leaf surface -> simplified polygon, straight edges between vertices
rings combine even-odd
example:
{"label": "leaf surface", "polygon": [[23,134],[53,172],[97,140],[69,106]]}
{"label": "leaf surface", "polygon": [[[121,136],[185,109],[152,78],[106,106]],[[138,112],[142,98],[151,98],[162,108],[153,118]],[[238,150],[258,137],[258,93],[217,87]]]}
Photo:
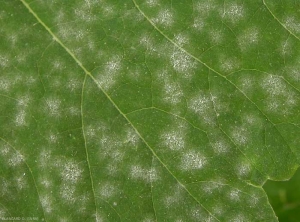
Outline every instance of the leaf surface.
{"label": "leaf surface", "polygon": [[1,0],[0,5],[0,70],[1,124],[0,135],[1,183],[0,216],[6,219],[17,217],[48,221],[278,221],[262,187],[266,180],[287,180],[299,166],[300,100],[300,4],[294,1],[277,2],[268,0],[260,1],[227,1],[105,0],[74,0],[70,1],[40,0]]}

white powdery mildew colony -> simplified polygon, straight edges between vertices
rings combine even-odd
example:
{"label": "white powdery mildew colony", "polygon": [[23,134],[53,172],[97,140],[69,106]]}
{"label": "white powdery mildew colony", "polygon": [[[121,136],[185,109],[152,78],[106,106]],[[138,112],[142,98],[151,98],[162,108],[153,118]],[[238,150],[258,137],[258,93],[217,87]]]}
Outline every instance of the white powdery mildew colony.
{"label": "white powdery mildew colony", "polygon": [[[19,3],[1,3],[11,10],[13,4],[25,15],[24,21],[19,21],[13,11],[9,13],[0,9],[0,21],[14,20],[21,31],[16,31],[0,22],[0,33],[5,42],[0,51],[0,96],[3,101],[3,130],[0,136],[0,156],[3,169],[0,197],[7,200],[9,210],[16,201],[15,190],[21,200],[28,191],[38,200],[34,209],[47,221],[72,221],[76,218],[94,221],[208,221],[273,221],[274,217],[264,192],[259,188],[267,178],[276,178],[275,172],[280,171],[279,180],[290,174],[295,165],[291,150],[279,128],[275,128],[277,123],[296,123],[299,105],[299,52],[293,49],[299,46],[299,18],[293,15],[278,19],[263,1],[258,7],[252,3],[234,1],[222,2],[214,0],[187,3],[157,0],[116,2],[90,0],[61,3],[41,0],[28,3],[23,0]],[[269,45],[271,31],[255,20],[256,12],[270,22],[281,37]],[[280,154],[289,165],[277,165]],[[0,205],[0,216],[10,213]],[[275,145],[270,137],[280,138]],[[277,63],[284,64],[285,68],[279,67]]]}

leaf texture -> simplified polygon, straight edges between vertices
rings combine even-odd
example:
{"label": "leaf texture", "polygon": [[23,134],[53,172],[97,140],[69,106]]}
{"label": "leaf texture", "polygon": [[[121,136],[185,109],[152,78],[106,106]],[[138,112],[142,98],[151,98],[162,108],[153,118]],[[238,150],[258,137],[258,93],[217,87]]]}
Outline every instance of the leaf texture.
{"label": "leaf texture", "polygon": [[0,217],[5,220],[16,220],[23,216],[25,220],[52,221],[177,221],[278,221],[262,187],[266,180],[288,180],[298,167],[300,155],[300,25],[300,3],[290,0],[277,2],[268,0],[239,1],[199,0],[195,1],[147,0],[73,0],[67,1],[45,0],[1,0],[0,5],[0,111],[0,162],[1,166]]}

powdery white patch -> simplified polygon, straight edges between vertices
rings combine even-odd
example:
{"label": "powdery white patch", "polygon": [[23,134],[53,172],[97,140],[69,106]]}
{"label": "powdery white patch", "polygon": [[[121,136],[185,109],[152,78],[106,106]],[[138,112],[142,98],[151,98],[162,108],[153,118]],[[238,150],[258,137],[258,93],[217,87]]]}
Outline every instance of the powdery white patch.
{"label": "powdery white patch", "polygon": [[146,3],[148,7],[154,7],[158,5],[159,5],[159,1],[157,0],[146,0]]}
{"label": "powdery white patch", "polygon": [[62,186],[60,188],[59,194],[60,192],[60,197],[62,198],[64,202],[70,205],[73,205],[71,204],[75,203],[76,199],[77,199],[75,194],[75,190],[76,190],[75,186],[67,184],[62,184]]}
{"label": "powdery white patch", "polygon": [[47,98],[45,101],[44,111],[46,114],[50,114],[52,116],[60,116],[60,109],[61,103],[60,99],[56,98]]}
{"label": "powdery white patch", "polygon": [[40,184],[46,189],[48,189],[53,186],[53,182],[47,178],[41,178],[39,181]]}
{"label": "powdery white patch", "polygon": [[117,56],[115,56],[109,60],[106,64],[105,67],[105,71],[109,72],[110,73],[115,73],[121,69],[121,57]]}
{"label": "powdery white patch", "polygon": [[216,0],[208,0],[204,1],[200,1],[195,3],[195,11],[201,15],[205,16],[209,15],[209,13],[217,7],[217,5],[215,1]]}
{"label": "powdery white patch", "polygon": [[8,41],[9,41],[12,47],[15,48],[16,43],[20,40],[19,39],[18,33],[13,33],[10,35],[6,36]]}
{"label": "powdery white patch", "polygon": [[219,44],[223,41],[224,37],[224,35],[221,30],[211,30],[209,33],[209,37],[210,41],[214,44]]}
{"label": "powdery white patch", "polygon": [[112,176],[114,176],[119,172],[119,168],[117,167],[115,163],[111,163],[113,164],[108,164],[105,169],[106,169],[108,174]]}
{"label": "powdery white patch", "polygon": [[138,165],[134,165],[136,166],[132,166],[130,170],[130,174],[131,178],[136,179],[146,180],[148,179],[148,175],[146,173],[147,171],[140,166]]}
{"label": "powdery white patch", "polygon": [[209,182],[205,183],[202,187],[202,188],[205,193],[205,194],[209,195],[213,193],[216,189],[220,189],[221,187],[221,185],[219,183],[215,182]]}
{"label": "powdery white patch", "polygon": [[113,162],[121,162],[123,159],[125,155],[125,153],[119,150],[114,150],[112,151],[108,151],[110,152],[109,156],[115,161]]}
{"label": "powdery white patch", "polygon": [[140,44],[144,47],[148,49],[150,49],[154,47],[154,42],[149,33],[143,33],[140,38],[139,41]]}
{"label": "powdery white patch", "polygon": [[207,159],[199,152],[193,151],[187,151],[189,152],[185,153],[181,159],[181,169],[186,171],[193,170],[197,170],[202,169],[205,164],[207,163]]}
{"label": "powdery white patch", "polygon": [[183,133],[179,131],[173,131],[175,130],[164,133],[161,137],[165,146],[174,151],[177,151],[183,149],[185,145],[185,139]]}
{"label": "powdery white patch", "polygon": [[161,9],[163,10],[160,10],[158,14],[153,20],[154,23],[165,26],[170,27],[174,22],[174,16],[172,12],[170,10],[166,9]]}
{"label": "powdery white patch", "polygon": [[239,145],[243,145],[247,144],[248,141],[249,143],[249,133],[245,127],[234,127],[230,133],[231,137],[236,144]]}
{"label": "powdery white patch", "polygon": [[115,84],[119,75],[119,73],[122,67],[121,62],[121,57],[119,56],[115,56],[109,60],[104,66],[104,70],[100,73],[97,75],[96,79],[103,89],[108,90]]}
{"label": "powdery white patch", "polygon": [[144,222],[154,222],[157,221],[153,218],[151,218],[151,216],[149,216],[145,218],[141,221]]}
{"label": "powdery white patch", "polygon": [[19,153],[14,153],[8,160],[8,164],[11,166],[17,166],[23,163],[25,159],[23,155]]}
{"label": "powdery white patch", "polygon": [[134,147],[136,147],[138,144],[140,140],[139,136],[137,134],[132,128],[128,128],[127,130],[126,128],[126,134],[125,143],[128,143]]}
{"label": "powdery white patch", "polygon": [[176,50],[174,50],[170,57],[170,61],[174,70],[180,73],[184,74],[184,76],[189,77],[190,75],[191,70],[195,67],[195,63],[194,59],[190,58],[192,57],[182,51]]}
{"label": "powdery white patch", "polygon": [[200,31],[204,28],[205,24],[204,19],[201,17],[195,17],[193,21],[192,27],[197,31]]}
{"label": "powdery white patch", "polygon": [[133,179],[138,180],[142,180],[146,182],[153,182],[157,180],[158,180],[158,173],[155,168],[146,169],[139,165],[132,165],[130,169],[130,177]]}
{"label": "powdery white patch", "polygon": [[241,51],[245,51],[256,45],[257,45],[259,38],[259,32],[257,28],[256,27],[252,27],[245,30],[237,37],[239,48],[240,46]]}
{"label": "powdery white patch", "polygon": [[213,215],[219,216],[223,215],[224,211],[224,207],[221,205],[219,204],[215,206],[212,208],[212,211]]}
{"label": "powdery white patch", "polygon": [[193,219],[193,221],[207,221],[208,217],[207,211],[206,213],[203,209],[199,208],[201,209],[197,208],[192,208],[194,209],[191,209],[189,214]]}
{"label": "powdery white patch", "polygon": [[285,18],[283,23],[285,27],[293,32],[294,32],[298,34],[300,34],[300,20],[296,20],[298,19],[293,16],[290,16]]}
{"label": "powdery white patch", "polygon": [[169,195],[166,195],[163,199],[164,206],[167,208],[175,207],[179,205],[178,204],[182,203],[183,198],[182,193],[182,192],[179,186],[174,186],[176,187],[172,187],[174,188],[169,190],[173,191],[173,194]]}
{"label": "powdery white patch", "polygon": [[8,156],[9,152],[10,154],[11,148],[9,146],[5,144],[6,145],[2,145],[0,149],[0,152],[1,156],[5,157]]}
{"label": "powdery white patch", "polygon": [[168,81],[167,80],[164,84],[164,93],[163,98],[165,102],[175,105],[179,103],[181,101],[183,94],[183,93],[180,87],[177,83]]}
{"label": "powdery white patch", "polygon": [[101,4],[102,12],[102,16],[109,18],[117,15],[118,10],[116,8],[113,4],[109,4],[106,2],[102,2]]}
{"label": "powdery white patch", "polygon": [[60,59],[57,59],[53,61],[52,64],[52,69],[55,71],[61,71],[64,67],[65,69],[65,64],[61,61],[63,61],[63,59],[59,60]]}
{"label": "powdery white patch", "polygon": [[99,193],[102,198],[107,199],[108,199],[114,196],[118,191],[117,187],[112,184],[108,182],[103,183],[105,184],[100,185]]}
{"label": "powdery white patch", "polygon": [[262,118],[251,113],[246,114],[248,113],[244,114],[242,117],[243,122],[244,122],[248,125],[252,126],[261,127],[263,126],[263,122]]}
{"label": "powdery white patch", "polygon": [[149,174],[149,180],[150,182],[154,182],[158,180],[159,180],[159,173],[156,168],[153,167],[152,166],[148,172]]}
{"label": "powdery white patch", "polygon": [[286,67],[284,72],[292,79],[295,81],[296,81],[300,82],[300,58],[299,58],[295,65],[293,65]]}
{"label": "powdery white patch", "polygon": [[224,6],[224,10],[222,16],[223,17],[226,19],[227,19],[232,23],[234,24],[240,21],[245,15],[245,10],[243,5],[234,2],[230,2],[232,3],[229,3]]}
{"label": "powdery white patch", "polygon": [[95,20],[96,18],[96,16],[92,15],[94,14],[90,12],[90,6],[91,8],[90,1],[85,1],[83,4],[79,4],[74,10],[74,15],[75,13],[76,20],[81,20],[85,22],[90,22]]}
{"label": "powdery white patch", "polygon": [[62,179],[66,182],[69,182],[73,184],[77,183],[80,179],[81,179],[83,170],[80,168],[78,164],[72,161],[64,164],[63,167],[61,174]]}
{"label": "powdery white patch", "polygon": [[100,138],[99,151],[99,157],[101,160],[109,157],[111,161],[115,163],[120,162],[122,161],[125,155],[125,151],[127,151],[123,149],[124,145],[124,138],[122,138],[116,135],[103,134],[101,140]]}
{"label": "powdery white patch", "polygon": [[255,81],[254,80],[251,76],[245,75],[241,75],[238,81],[240,82],[238,84],[242,91],[243,92],[249,95],[249,93],[250,95],[252,91],[253,93],[253,86],[255,85]]}
{"label": "powdery white patch", "polygon": [[71,92],[75,92],[76,90],[80,89],[82,84],[81,83],[81,82],[76,79],[71,79],[67,82],[67,86],[66,86]]}
{"label": "powdery white patch", "polygon": [[204,93],[200,92],[199,95],[196,96],[191,99],[188,105],[190,109],[194,112],[198,114],[204,114],[208,112],[208,111],[210,112],[212,111],[211,106],[211,100],[209,96]]}
{"label": "powdery white patch", "polygon": [[101,215],[98,213],[97,212],[95,216],[96,222],[103,222],[104,220],[102,216],[103,215]]}
{"label": "powdery white patch", "polygon": [[237,70],[240,66],[240,62],[237,58],[233,58],[225,57],[221,56],[223,57],[220,60],[220,67],[222,71],[227,73]]}
{"label": "powdery white patch", "polygon": [[251,164],[247,162],[243,161],[245,162],[240,163],[236,165],[235,170],[238,176],[241,177],[246,177],[251,171]]}
{"label": "powdery white patch", "polygon": [[278,95],[285,94],[286,92],[286,85],[283,79],[278,76],[269,74],[262,79],[261,84],[262,89],[267,92],[271,95]]}
{"label": "powdery white patch", "polygon": [[34,76],[27,76],[24,82],[22,83],[24,83],[28,86],[32,86],[37,80]]}
{"label": "powdery white patch", "polygon": [[24,190],[23,189],[28,187],[28,183],[26,178],[26,174],[24,172],[23,174],[15,178],[16,187],[20,190]]}
{"label": "powdery white patch", "polygon": [[235,216],[229,221],[236,222],[251,222],[247,219],[246,218],[244,215],[240,214]]}
{"label": "powdery white patch", "polygon": [[219,141],[217,141],[211,144],[215,153],[219,155],[228,152],[229,148],[230,148],[228,144],[228,143],[225,142],[221,140]]}
{"label": "powdery white patch", "polygon": [[235,189],[233,191],[232,189],[229,193],[229,199],[235,201],[239,201],[240,199],[240,191]]}
{"label": "powdery white patch", "polygon": [[15,122],[16,126],[22,126],[26,125],[26,114],[25,110],[20,110],[17,114],[15,118]]}
{"label": "powdery white patch", "polygon": [[43,149],[39,155],[38,159],[39,167],[41,167],[43,169],[49,167],[49,163],[52,157],[51,152],[50,150],[44,149]]}
{"label": "powdery white patch", "polygon": [[8,92],[11,88],[13,84],[13,81],[10,80],[3,77],[1,77],[0,82],[0,91]]}
{"label": "powdery white patch", "polygon": [[53,209],[53,202],[50,196],[46,195],[41,195],[40,197],[40,201],[44,211],[47,213],[51,213]]}
{"label": "powdery white patch", "polygon": [[279,50],[282,56],[284,57],[292,54],[290,53],[293,53],[293,47],[290,41],[287,41],[290,39],[285,39],[287,40],[281,41],[279,48]]}
{"label": "powdery white patch", "polygon": [[58,135],[57,135],[53,133],[51,131],[47,137],[47,141],[51,144],[55,144],[58,143],[59,138]]}
{"label": "powdery white patch", "polygon": [[0,55],[0,67],[5,68],[9,66],[10,65],[9,61],[13,61],[6,55]]}
{"label": "powdery white patch", "polygon": [[78,107],[76,107],[72,106],[68,108],[68,113],[72,116],[80,116],[81,112],[81,109]]}
{"label": "powdery white patch", "polygon": [[17,106],[23,107],[27,107],[29,104],[31,99],[29,95],[25,95],[27,96],[21,96],[18,100],[17,104],[19,105]]}
{"label": "powdery white patch", "polygon": [[182,46],[186,45],[189,41],[189,40],[188,36],[182,33],[179,34],[175,36],[173,41],[177,44],[177,45]]}
{"label": "powdery white patch", "polygon": [[75,31],[76,30],[73,30],[70,26],[63,24],[59,26],[58,29],[59,37],[63,39],[69,39],[73,38]]}

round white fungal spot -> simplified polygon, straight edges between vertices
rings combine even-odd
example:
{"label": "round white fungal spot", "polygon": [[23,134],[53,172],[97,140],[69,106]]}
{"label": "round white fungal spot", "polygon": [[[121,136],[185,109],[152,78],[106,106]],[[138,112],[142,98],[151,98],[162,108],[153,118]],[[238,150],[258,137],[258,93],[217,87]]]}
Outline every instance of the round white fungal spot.
{"label": "round white fungal spot", "polygon": [[224,35],[221,30],[211,30],[209,33],[209,37],[211,42],[214,44],[219,44],[223,41],[224,37]]}
{"label": "round white fungal spot", "polygon": [[220,67],[223,72],[229,73],[236,70],[240,67],[240,61],[236,58],[232,57],[234,58],[231,58],[222,56],[220,60]]}
{"label": "round white fungal spot", "polygon": [[134,165],[136,166],[132,166],[130,172],[130,174],[131,178],[136,179],[138,179],[147,180],[148,176],[149,175],[145,174],[146,171],[140,166],[138,165]]}
{"label": "round white fungal spot", "polygon": [[231,132],[230,134],[232,138],[237,145],[245,145],[249,140],[249,133],[245,127],[234,127]]}
{"label": "round white fungal spot", "polygon": [[140,140],[139,136],[137,134],[132,128],[128,128],[127,130],[126,128],[126,136],[125,143],[129,143],[130,144],[134,147],[136,147],[138,144]]}
{"label": "round white fungal spot", "polygon": [[108,182],[106,182],[102,185],[100,185],[99,193],[102,198],[106,199],[110,198],[116,194],[117,190],[117,188],[112,184]]}
{"label": "round white fungal spot", "polygon": [[222,154],[228,152],[229,148],[229,146],[226,142],[222,141],[217,141],[211,144],[215,153],[218,154]]}
{"label": "round white fungal spot", "polygon": [[60,109],[61,101],[57,98],[48,98],[47,100],[46,98],[45,105],[46,103],[45,110],[46,114],[50,114],[52,116],[60,116]]}
{"label": "round white fungal spot", "polygon": [[230,200],[237,201],[241,200],[240,199],[240,192],[237,190],[232,190],[229,192],[229,196]]}
{"label": "round white fungal spot", "polygon": [[246,162],[242,162],[244,163],[237,164],[236,167],[236,172],[238,176],[242,178],[247,176],[251,171],[251,167],[250,163]]}
{"label": "round white fungal spot", "polygon": [[182,46],[186,45],[189,41],[189,37],[188,39],[187,35],[181,33],[179,34],[174,37],[174,41],[177,45]]}
{"label": "round white fungal spot", "polygon": [[189,108],[193,110],[195,113],[199,114],[203,114],[210,110],[211,102],[210,97],[208,96],[204,93],[198,93],[200,94],[196,96],[191,99],[189,104]]}
{"label": "round white fungal spot", "polygon": [[238,44],[241,50],[241,51],[245,51],[249,49],[258,43],[259,36],[259,32],[257,28],[255,27],[251,27],[253,28],[249,28],[244,31],[237,37],[238,39]]}
{"label": "round white fungal spot", "polygon": [[154,7],[158,5],[159,4],[158,0],[147,0],[146,3],[148,7]]}
{"label": "round white fungal spot", "polygon": [[245,11],[243,5],[235,3],[236,2],[230,2],[232,3],[225,4],[224,9],[222,16],[223,17],[227,19],[232,23],[234,24],[238,22],[244,17]]}
{"label": "round white fungal spot", "polygon": [[183,95],[183,93],[180,87],[177,83],[168,81],[166,81],[164,85],[164,93],[163,97],[164,101],[173,105],[174,105],[178,104],[181,100]]}
{"label": "round white fungal spot", "polygon": [[195,31],[199,31],[198,32],[202,30],[204,28],[205,24],[204,20],[202,19],[204,18],[199,17],[195,17],[197,18],[194,18],[192,26],[195,30]]}
{"label": "round white fungal spot", "polygon": [[207,162],[206,158],[199,152],[193,151],[188,151],[190,152],[185,153],[182,158],[181,161],[181,169],[186,171],[191,170],[198,170],[202,168]]}
{"label": "round white fungal spot", "polygon": [[61,173],[62,179],[65,181],[76,184],[80,178],[81,178],[83,170],[79,167],[79,165],[73,162],[68,162],[64,164],[63,168],[64,168]]}
{"label": "round white fungal spot", "polygon": [[175,49],[171,55],[170,59],[173,69],[178,72],[181,73],[185,74],[185,76],[189,77],[191,69],[195,67],[195,61],[187,54],[182,51]]}
{"label": "round white fungal spot", "polygon": [[76,199],[75,190],[76,189],[75,186],[67,184],[63,184],[60,188],[60,195],[64,202],[68,203],[66,204],[73,205],[71,204],[75,203]]}
{"label": "round white fungal spot", "polygon": [[18,153],[14,153],[11,157],[11,158],[8,159],[8,164],[11,166],[17,166],[21,164],[21,162],[22,164],[24,160],[24,156],[22,154]]}
{"label": "round white fungal spot", "polygon": [[300,34],[300,20],[296,20],[298,19],[293,16],[288,16],[290,17],[286,17],[284,20],[284,22],[283,22],[285,27],[293,32],[298,33],[296,34]]}
{"label": "round white fungal spot", "polygon": [[174,23],[173,14],[170,10],[166,9],[162,9],[154,19],[153,18],[154,23],[168,27],[172,25]]}
{"label": "round white fungal spot", "polygon": [[184,137],[181,132],[175,131],[169,131],[171,132],[167,132],[162,135],[163,142],[165,146],[166,146],[170,149],[175,151],[183,149],[185,145]]}
{"label": "round white fungal spot", "polygon": [[22,126],[26,125],[26,121],[25,120],[26,116],[26,112],[24,110],[20,110],[16,116],[15,118],[15,122],[16,126]]}
{"label": "round white fungal spot", "polygon": [[52,207],[53,203],[53,202],[50,196],[46,195],[43,195],[40,197],[40,201],[44,211],[47,213],[51,213],[53,209]]}
{"label": "round white fungal spot", "polygon": [[9,80],[4,78],[5,77],[1,77],[0,82],[0,91],[8,92],[13,84],[12,81]]}
{"label": "round white fungal spot", "polygon": [[262,82],[261,83],[261,87],[267,92],[272,95],[277,95],[284,94],[286,91],[286,85],[282,79],[279,76],[273,75],[270,74],[263,78]]}

